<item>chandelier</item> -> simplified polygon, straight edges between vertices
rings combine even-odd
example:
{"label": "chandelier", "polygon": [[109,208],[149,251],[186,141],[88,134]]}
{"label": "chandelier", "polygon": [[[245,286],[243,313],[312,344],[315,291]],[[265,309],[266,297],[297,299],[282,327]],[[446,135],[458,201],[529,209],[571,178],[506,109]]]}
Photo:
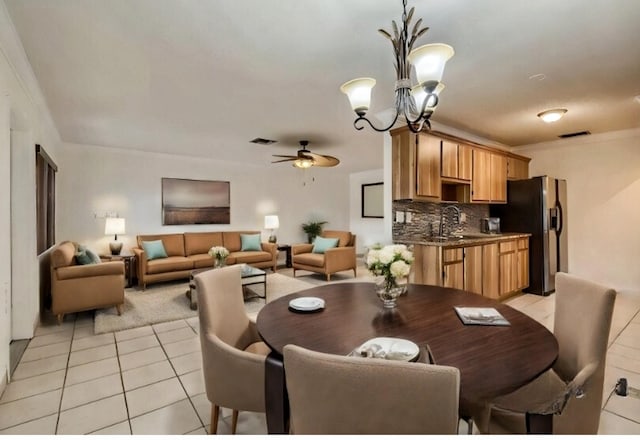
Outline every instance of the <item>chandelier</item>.
{"label": "chandelier", "polygon": [[[339,89],[348,96],[351,106],[357,115],[353,126],[358,130],[362,130],[365,125],[359,125],[360,121],[365,121],[370,127],[379,132],[383,132],[392,128],[400,116],[403,116],[410,130],[415,133],[421,131],[425,125],[430,129],[430,118],[438,104],[440,92],[444,89],[444,85],[441,81],[446,63],[454,54],[453,48],[445,44],[427,44],[412,50],[414,43],[430,28],[420,27],[423,19],[418,19],[409,34],[409,29],[415,7],[411,8],[408,15],[406,9],[407,0],[403,0],[402,28],[398,29],[397,23],[392,20],[392,33],[382,29],[378,30],[383,36],[391,41],[395,56],[396,81],[395,86],[395,115],[389,126],[382,128],[376,127],[366,116],[371,100],[371,91],[377,82],[372,78],[357,78],[343,84]],[[417,85],[412,86],[410,76],[412,64],[415,68],[417,81]]]}

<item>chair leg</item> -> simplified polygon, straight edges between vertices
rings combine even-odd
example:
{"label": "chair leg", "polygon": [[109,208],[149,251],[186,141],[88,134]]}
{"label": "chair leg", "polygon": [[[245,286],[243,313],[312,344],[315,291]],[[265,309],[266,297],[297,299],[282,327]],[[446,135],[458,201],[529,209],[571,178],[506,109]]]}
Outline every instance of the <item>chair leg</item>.
{"label": "chair leg", "polygon": [[354,278],[357,278],[357,271],[355,267],[353,269],[354,274]]}
{"label": "chair leg", "polygon": [[217,434],[217,428],[219,415],[219,411],[220,409],[218,405],[212,404],[211,417],[211,421],[210,430],[209,434]]}
{"label": "chair leg", "polygon": [[64,315],[63,313],[57,315],[57,324],[60,325],[61,325],[63,321]]}
{"label": "chair leg", "polygon": [[118,315],[122,315],[123,311],[123,304],[119,304],[117,305],[116,306],[116,307]]}
{"label": "chair leg", "polygon": [[231,433],[235,435],[236,433],[237,423],[239,411],[237,410],[233,410],[232,413],[232,422]]}
{"label": "chair leg", "polygon": [[329,281],[330,281],[331,274],[328,273],[326,276],[328,282]]}
{"label": "chair leg", "polygon": [[296,270],[294,267],[293,272],[293,276],[295,279],[296,275]]}

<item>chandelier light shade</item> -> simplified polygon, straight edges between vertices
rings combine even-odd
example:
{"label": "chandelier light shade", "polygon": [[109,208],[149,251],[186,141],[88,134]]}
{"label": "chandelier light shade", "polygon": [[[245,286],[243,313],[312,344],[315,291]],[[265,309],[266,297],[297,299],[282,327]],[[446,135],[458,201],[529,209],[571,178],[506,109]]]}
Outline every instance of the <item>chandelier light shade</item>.
{"label": "chandelier light shade", "polygon": [[279,219],[277,215],[266,215],[264,221],[264,225],[265,229],[269,229],[271,230],[271,234],[268,240],[271,243],[276,243],[277,239],[275,235],[274,230],[279,228]]}
{"label": "chandelier light shade", "polygon": [[[344,83],[339,89],[347,95],[352,108],[357,115],[353,126],[358,130],[365,128],[361,122],[366,122],[372,129],[381,132],[391,129],[396,123],[399,117],[403,117],[411,131],[416,133],[422,130],[425,126],[430,129],[430,119],[439,102],[439,93],[445,88],[441,83],[446,63],[454,54],[454,48],[445,44],[428,44],[412,49],[417,39],[426,33],[429,27],[421,27],[422,18],[410,27],[415,8],[411,8],[407,14],[407,1],[403,0],[403,11],[401,28],[392,20],[392,33],[382,29],[377,30],[392,43],[394,52],[396,73],[394,117],[388,127],[378,128],[366,117],[371,101],[371,92],[376,82],[373,78],[358,78]],[[417,84],[413,84],[410,77],[411,65],[415,67]]]}
{"label": "chandelier light shade", "polygon": [[114,241],[109,243],[110,250],[112,255],[119,255],[121,251],[122,247],[122,242],[118,242],[117,239],[118,234],[125,234],[125,218],[117,218],[113,217],[105,219],[105,235],[114,235]]}
{"label": "chandelier light shade", "polygon": [[544,111],[536,115],[545,122],[550,123],[555,122],[562,118],[567,111],[567,109],[560,108],[558,109],[553,109]]}
{"label": "chandelier light shade", "polygon": [[314,164],[314,160],[311,158],[299,158],[293,162],[293,166],[297,168],[306,169],[312,167]]}

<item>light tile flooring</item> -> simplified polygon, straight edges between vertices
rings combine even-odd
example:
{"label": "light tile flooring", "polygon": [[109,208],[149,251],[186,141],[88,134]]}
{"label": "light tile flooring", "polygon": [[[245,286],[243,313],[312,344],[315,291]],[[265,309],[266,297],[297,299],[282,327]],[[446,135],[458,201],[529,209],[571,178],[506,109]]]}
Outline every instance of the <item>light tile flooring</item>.
{"label": "light tile flooring", "polygon": [[[210,405],[204,393],[197,317],[108,334],[94,335],[92,313],[69,315],[62,325],[43,325],[38,328],[0,400],[0,434],[205,434],[210,422]],[[640,388],[640,292],[619,292],[616,304],[608,354],[600,434],[640,434],[640,399],[620,397],[612,393],[618,377],[626,377],[631,387]],[[545,298],[533,295],[522,295],[510,300],[509,304],[551,328],[554,308],[553,296]],[[237,432],[249,434],[266,434],[266,422],[263,414],[240,412]],[[230,411],[223,411],[223,418],[219,424],[219,433],[230,433]],[[312,277],[301,277],[317,285],[319,280]]]}

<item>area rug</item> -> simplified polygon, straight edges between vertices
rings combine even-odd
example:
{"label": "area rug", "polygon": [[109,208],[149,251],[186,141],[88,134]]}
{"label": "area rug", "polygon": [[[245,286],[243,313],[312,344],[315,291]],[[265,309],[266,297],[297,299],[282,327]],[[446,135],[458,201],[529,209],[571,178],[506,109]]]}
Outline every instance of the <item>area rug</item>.
{"label": "area rug", "polygon": [[[169,282],[149,286],[143,291],[132,288],[125,290],[125,301],[123,314],[119,316],[115,308],[100,309],[96,311],[94,321],[94,333],[98,334],[119,331],[164,322],[190,318],[197,316],[198,312],[190,309],[190,303],[185,293],[188,288],[188,282]],[[267,274],[267,300],[271,301],[285,295],[313,287],[312,284],[280,274]],[[245,298],[245,306],[249,315],[255,318],[258,312],[265,304],[265,300],[255,295],[264,295],[263,286],[258,285],[247,286]]]}

